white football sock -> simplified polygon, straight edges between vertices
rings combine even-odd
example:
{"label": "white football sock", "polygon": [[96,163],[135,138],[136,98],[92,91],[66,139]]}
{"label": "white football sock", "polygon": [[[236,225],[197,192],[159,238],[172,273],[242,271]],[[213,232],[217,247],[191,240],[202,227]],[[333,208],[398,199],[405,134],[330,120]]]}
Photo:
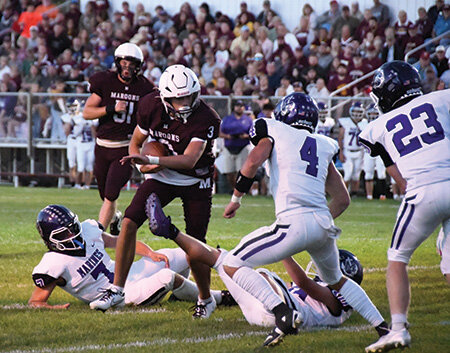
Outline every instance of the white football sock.
{"label": "white football sock", "polygon": [[112,289],[116,291],[116,292],[123,293],[124,291],[124,287],[121,287],[116,285],[112,285],[111,288]]}
{"label": "white football sock", "polygon": [[396,331],[404,329],[407,324],[407,318],[405,314],[393,314],[391,315],[392,325],[392,330],[395,331]]}
{"label": "white football sock", "polygon": [[273,308],[282,303],[282,299],[278,296],[270,285],[259,273],[248,267],[240,267],[234,274],[232,279],[242,288],[249,293],[259,300],[264,306],[267,310],[272,311]]}
{"label": "white football sock", "polygon": [[384,320],[382,316],[365,292],[357,283],[350,279],[347,280],[339,291],[345,299],[349,305],[374,326],[377,326],[383,322]]}
{"label": "white football sock", "polygon": [[199,293],[197,286],[195,283],[187,279],[185,279],[181,285],[177,288],[172,290],[173,293],[178,299],[188,301],[196,301]]}

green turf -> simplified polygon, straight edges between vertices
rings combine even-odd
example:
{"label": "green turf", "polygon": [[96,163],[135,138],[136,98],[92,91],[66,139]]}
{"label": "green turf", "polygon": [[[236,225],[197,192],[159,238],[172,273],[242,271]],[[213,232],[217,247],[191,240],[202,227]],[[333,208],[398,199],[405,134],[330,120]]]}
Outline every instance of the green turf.
{"label": "green turf", "polygon": [[[267,352],[261,346],[268,329],[247,324],[238,308],[219,308],[209,320],[195,321],[191,319],[190,303],[164,301],[161,305],[144,308],[128,308],[119,312],[94,312],[58,288],[49,299],[51,304],[70,302],[71,306],[67,311],[33,310],[25,307],[33,288],[31,273],[46,249],[35,229],[34,222],[38,211],[50,203],[64,204],[75,211],[81,219],[96,218],[101,204],[96,190],[82,191],[78,190],[0,187],[0,352],[171,352]],[[355,199],[349,209],[335,222],[344,230],[338,242],[339,246],[356,253],[366,269],[363,286],[384,315],[389,319],[385,282],[386,251],[399,203],[391,200],[370,202],[362,199]],[[442,278],[438,265],[440,260],[435,250],[436,233],[417,250],[411,262],[412,303],[409,316],[413,341],[411,352],[450,352],[450,290]],[[269,350],[275,352],[363,352],[365,346],[376,340],[376,334],[357,313],[340,328],[302,331],[296,336],[288,336],[281,345]],[[220,195],[213,198],[213,212],[208,235],[209,244],[232,248],[243,235],[258,227],[270,224],[274,219],[273,203],[270,198],[246,196],[236,218],[231,220],[222,219],[223,209],[230,196]],[[138,231],[138,237],[156,249],[176,246],[172,242],[152,236],[145,225]],[[180,202],[176,201],[165,209],[171,215],[175,223],[184,229]],[[121,193],[119,208],[124,211],[134,193],[130,191]],[[214,288],[225,288],[219,277],[213,272],[212,282]],[[309,259],[305,253],[295,257],[305,267]],[[271,265],[271,269],[282,273],[280,265]]]}

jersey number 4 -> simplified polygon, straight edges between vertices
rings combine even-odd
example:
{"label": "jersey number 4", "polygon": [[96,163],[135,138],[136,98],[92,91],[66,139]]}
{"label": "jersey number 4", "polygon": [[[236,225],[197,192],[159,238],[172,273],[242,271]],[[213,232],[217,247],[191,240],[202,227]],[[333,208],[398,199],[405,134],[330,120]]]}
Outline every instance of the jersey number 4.
{"label": "jersey number 4", "polygon": [[317,141],[313,138],[307,136],[300,150],[300,156],[302,160],[308,163],[306,170],[305,169],[306,174],[317,177],[318,171],[318,162],[319,160],[317,154]]}
{"label": "jersey number 4", "polygon": [[[422,142],[429,145],[444,139],[444,132],[442,126],[437,119],[437,115],[433,107],[430,103],[426,103],[414,108],[410,111],[409,116],[405,114],[401,114],[397,115],[388,121],[386,125],[386,130],[391,131],[395,129],[397,125],[401,124],[401,128],[393,134],[393,142],[400,156],[405,156],[423,147]],[[406,139],[409,135],[414,135],[412,121],[422,116],[424,114],[425,116],[423,122],[430,130],[417,136]]]}

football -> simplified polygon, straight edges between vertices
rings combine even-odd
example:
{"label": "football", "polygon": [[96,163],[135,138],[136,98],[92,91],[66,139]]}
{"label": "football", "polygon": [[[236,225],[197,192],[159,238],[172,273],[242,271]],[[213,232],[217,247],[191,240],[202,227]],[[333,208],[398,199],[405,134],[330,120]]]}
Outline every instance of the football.
{"label": "football", "polygon": [[[155,141],[150,141],[152,142],[145,143],[142,148],[141,151],[141,155],[149,155],[161,157],[162,156],[166,156],[168,155],[168,151],[167,147],[163,144],[159,142]],[[154,173],[159,171],[163,169],[164,167],[157,165],[143,165],[138,169],[143,173]]]}

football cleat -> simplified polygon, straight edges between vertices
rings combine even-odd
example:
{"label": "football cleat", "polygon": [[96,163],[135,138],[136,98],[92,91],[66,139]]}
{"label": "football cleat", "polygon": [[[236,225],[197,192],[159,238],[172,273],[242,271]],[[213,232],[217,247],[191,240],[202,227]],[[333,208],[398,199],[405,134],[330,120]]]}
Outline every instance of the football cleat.
{"label": "football cleat", "polygon": [[292,309],[288,308],[288,310],[285,314],[280,317],[276,317],[276,327],[272,331],[266,338],[262,346],[272,346],[276,345],[281,342],[285,335],[293,334],[297,334],[297,329],[300,325],[303,319],[301,313]]}
{"label": "football cleat", "polygon": [[116,211],[110,224],[110,234],[116,236],[118,236],[120,232],[123,218],[121,211]]}
{"label": "football cleat", "polygon": [[228,290],[222,290],[221,293],[221,300],[220,305],[227,306],[233,306],[237,305],[237,303]]}
{"label": "football cleat", "polygon": [[194,312],[192,316],[195,319],[205,319],[209,318],[216,307],[216,303],[213,297],[211,297],[212,299],[209,303],[205,303],[200,301],[197,301],[196,305],[192,308],[194,308]]}
{"label": "football cleat", "polygon": [[168,239],[174,240],[178,234],[178,230],[171,222],[171,218],[165,215],[158,197],[154,192],[148,198],[146,204],[145,211],[147,216],[149,220],[149,228],[154,235],[158,236],[162,236]]}
{"label": "football cleat", "polygon": [[104,312],[110,308],[115,307],[119,308],[125,306],[125,296],[124,292],[117,290],[114,288],[110,288],[103,291],[104,293],[100,298],[94,301],[89,304],[90,308],[94,310],[99,310]]}
{"label": "football cleat", "polygon": [[391,331],[387,334],[380,337],[378,341],[369,346],[365,348],[365,353],[373,353],[386,352],[390,350],[398,348],[402,349],[410,346],[411,342],[411,337],[409,333],[407,328],[403,328],[402,330],[395,331]]}

